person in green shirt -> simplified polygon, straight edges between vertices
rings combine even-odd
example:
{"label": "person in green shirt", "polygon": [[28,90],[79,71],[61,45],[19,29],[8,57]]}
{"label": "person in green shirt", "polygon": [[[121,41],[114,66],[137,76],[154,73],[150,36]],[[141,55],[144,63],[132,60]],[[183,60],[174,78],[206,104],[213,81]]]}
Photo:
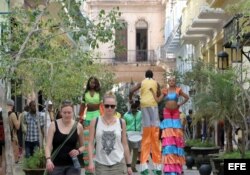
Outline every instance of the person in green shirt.
{"label": "person in green shirt", "polygon": [[[124,115],[124,119],[126,123],[126,131],[134,131],[141,132],[141,118],[142,120],[141,112],[142,111],[138,110],[138,105],[135,103],[134,102],[131,106],[131,110],[125,113]],[[136,147],[133,146],[129,140],[129,146],[130,150],[133,150],[133,154],[131,167],[133,172],[137,172],[136,168],[135,168],[139,151],[140,148]]]}

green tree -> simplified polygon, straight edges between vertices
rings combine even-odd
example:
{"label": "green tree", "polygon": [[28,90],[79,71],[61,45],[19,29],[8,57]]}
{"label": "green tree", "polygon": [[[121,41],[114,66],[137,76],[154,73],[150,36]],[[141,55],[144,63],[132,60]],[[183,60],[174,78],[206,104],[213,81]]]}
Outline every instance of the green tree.
{"label": "green tree", "polygon": [[[112,81],[111,73],[100,65],[95,63],[96,56],[93,52],[81,49],[82,44],[86,44],[93,49],[97,47],[99,42],[106,42],[110,41],[114,44],[114,31],[123,27],[117,20],[120,15],[118,8],[112,10],[108,13],[102,10],[99,15],[99,20],[95,21],[91,21],[87,16],[82,15],[79,9],[81,4],[74,1],[63,0],[64,6],[60,0],[51,2],[46,0],[43,5],[38,3],[42,1],[35,1],[33,8],[26,8],[22,7],[10,10],[13,12],[7,16],[9,30],[4,35],[1,39],[4,44],[0,49],[0,77],[4,82],[5,86],[4,99],[2,99],[4,120],[4,126],[8,126],[7,111],[5,106],[7,98],[9,98],[9,85],[10,80],[21,80],[22,84],[20,91],[23,95],[33,92],[43,91],[44,95],[51,100],[58,104],[65,98],[74,99],[82,94],[82,88],[88,77],[94,74],[102,79],[105,88],[110,88]],[[15,174],[11,167],[14,163],[12,149],[6,149],[6,175]],[[5,127],[6,141],[5,146],[11,148],[10,135],[9,127]],[[66,39],[69,35],[73,36],[74,41]],[[51,7],[60,7],[58,11]],[[58,15],[52,16],[54,11]],[[64,12],[67,7],[68,13]],[[105,79],[107,77],[111,78],[109,80]]]}
{"label": "green tree", "polygon": [[121,93],[117,92],[115,93],[117,100],[117,107],[116,111],[120,113],[122,116],[128,111],[127,107],[126,102],[128,102],[128,100],[124,98],[124,97]]}
{"label": "green tree", "polygon": [[239,33],[236,33],[235,36],[232,36],[232,43],[239,42],[241,42],[240,43],[239,47],[246,45],[248,42],[249,44],[250,26],[250,13],[249,9],[250,5],[250,1],[248,0],[238,0],[240,1],[235,1],[235,3],[229,4],[226,7],[226,12],[231,15],[235,17],[239,22]]}
{"label": "green tree", "polygon": [[[233,83],[234,77],[234,76],[231,71],[228,71],[223,73],[219,73],[215,71],[206,71],[208,72],[203,72],[208,76],[209,80],[207,85],[206,83],[206,90],[205,88],[203,92],[198,93],[195,97],[195,105],[197,110],[196,111],[194,116],[195,120],[198,120],[204,118],[206,123],[207,121],[210,125],[219,120],[225,119],[225,121],[228,121],[228,119],[232,119],[235,114],[235,110],[234,107],[235,103],[234,99],[235,95],[235,87]],[[231,136],[232,136],[230,124],[224,124],[229,127],[226,128],[227,132],[227,145],[226,149],[229,151],[233,150],[232,149],[232,140]]]}
{"label": "green tree", "polygon": [[[202,80],[205,84],[198,86],[201,87],[197,92],[195,96],[195,103],[194,124],[202,120],[203,119],[211,127],[217,120],[225,120],[227,140],[226,151],[233,151],[232,143],[233,138],[234,139],[232,131],[239,127],[243,130],[243,136],[242,141],[238,144],[238,148],[242,155],[244,157],[247,144],[249,143],[248,138],[248,129],[247,118],[249,114],[249,101],[250,103],[249,89],[245,88],[245,85],[249,82],[249,78],[245,75],[245,79],[239,79],[241,72],[237,68],[237,67],[226,70],[222,72],[208,66],[206,66],[201,69],[195,66],[192,71],[188,72],[185,81],[190,81],[190,79],[194,81],[196,85],[200,83],[199,79],[194,78],[197,76],[202,77],[207,77],[207,80]],[[246,70],[243,70],[243,75]]]}

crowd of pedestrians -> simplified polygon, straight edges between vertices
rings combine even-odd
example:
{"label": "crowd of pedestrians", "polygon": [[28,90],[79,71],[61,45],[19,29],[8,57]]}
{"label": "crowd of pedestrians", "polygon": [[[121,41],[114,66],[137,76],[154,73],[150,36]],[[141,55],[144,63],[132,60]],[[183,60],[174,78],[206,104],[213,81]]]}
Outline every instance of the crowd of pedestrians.
{"label": "crowd of pedestrians", "polygon": [[[75,117],[73,104],[69,101],[64,101],[61,105],[58,115],[54,112],[52,101],[46,101],[44,111],[38,113],[36,101],[32,101],[25,107],[23,112],[18,115],[13,111],[14,100],[7,100],[11,133],[11,138],[15,160],[18,163],[22,150],[27,158],[33,155],[36,148],[45,147],[46,163],[46,168],[49,174],[54,175],[81,175],[81,167],[85,168],[85,174],[107,175],[118,174],[132,174],[139,171],[141,175],[147,175],[151,173],[148,164],[149,157],[151,156],[153,167],[152,172],[156,175],[181,175],[183,172],[182,167],[185,163],[184,153],[183,149],[184,145],[184,132],[186,127],[191,132],[192,110],[183,123],[183,117],[180,113],[179,108],[188,101],[189,97],[181,88],[176,86],[176,81],[174,77],[168,78],[168,87],[161,89],[159,83],[154,79],[152,70],[148,70],[144,73],[146,78],[130,89],[128,111],[124,114],[120,114],[116,109],[118,104],[115,95],[111,92],[101,94],[101,87],[98,79],[94,77],[90,77],[85,88],[81,102],[78,121]],[[1,149],[5,147],[0,137]],[[138,162],[140,163],[139,169],[135,169]],[[1,117],[0,119],[0,131],[1,129]],[[139,97],[136,101],[132,99]],[[136,92],[140,90],[140,95]],[[22,131],[20,135],[18,131]]]}

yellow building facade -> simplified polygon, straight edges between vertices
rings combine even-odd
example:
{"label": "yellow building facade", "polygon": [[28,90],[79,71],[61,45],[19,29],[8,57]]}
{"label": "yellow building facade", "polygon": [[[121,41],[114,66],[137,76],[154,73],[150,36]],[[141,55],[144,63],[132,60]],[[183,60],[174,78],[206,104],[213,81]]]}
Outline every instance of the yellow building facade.
{"label": "yellow building facade", "polygon": [[[218,59],[217,55],[220,51],[224,51],[228,53],[229,61],[229,66],[234,66],[234,62],[239,62],[239,57],[241,57],[241,52],[239,49],[236,55],[235,50],[227,47],[226,48],[225,33],[225,29],[232,19],[233,19],[234,15],[228,13],[227,10],[228,6],[240,2],[233,0],[188,0],[186,8],[183,10],[182,23],[181,29],[182,37],[183,42],[192,44],[196,46],[196,58],[200,57],[205,61],[203,62],[209,63],[217,67],[218,65]],[[249,66],[249,62],[243,54],[242,57],[244,64],[244,65]],[[242,50],[249,53],[249,47],[244,46]]]}
{"label": "yellow building facade", "polygon": [[[248,37],[248,42],[243,40],[235,42],[233,39],[236,38],[237,32],[241,30],[242,18],[239,18],[239,25],[237,25],[237,19],[235,15],[228,12],[228,6],[237,3],[242,2],[237,0],[187,0],[186,6],[182,12],[181,39],[182,44],[192,44],[195,48],[195,53],[193,59],[201,58],[205,63],[208,63],[217,67],[222,65],[218,58],[218,53],[222,51],[228,53],[228,66],[230,67],[239,68],[239,78],[244,79],[242,71],[246,69],[249,75],[250,61],[247,57],[250,57],[250,43]],[[215,141],[218,145],[218,134],[215,134]],[[215,133],[218,133],[218,126],[219,125],[215,124]],[[246,27],[245,33],[250,33],[250,29]],[[247,18],[248,22],[249,22],[249,17]],[[245,84],[248,86],[250,84]]]}

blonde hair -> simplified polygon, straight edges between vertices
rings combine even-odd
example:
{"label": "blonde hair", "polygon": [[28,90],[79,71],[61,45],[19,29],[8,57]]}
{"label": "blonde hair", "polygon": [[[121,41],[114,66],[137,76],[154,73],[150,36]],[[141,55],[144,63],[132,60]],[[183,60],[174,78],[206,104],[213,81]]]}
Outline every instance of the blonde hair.
{"label": "blonde hair", "polygon": [[111,98],[115,100],[116,104],[117,102],[116,95],[111,91],[107,91],[109,92],[106,92],[103,98],[103,104],[107,98]]}

